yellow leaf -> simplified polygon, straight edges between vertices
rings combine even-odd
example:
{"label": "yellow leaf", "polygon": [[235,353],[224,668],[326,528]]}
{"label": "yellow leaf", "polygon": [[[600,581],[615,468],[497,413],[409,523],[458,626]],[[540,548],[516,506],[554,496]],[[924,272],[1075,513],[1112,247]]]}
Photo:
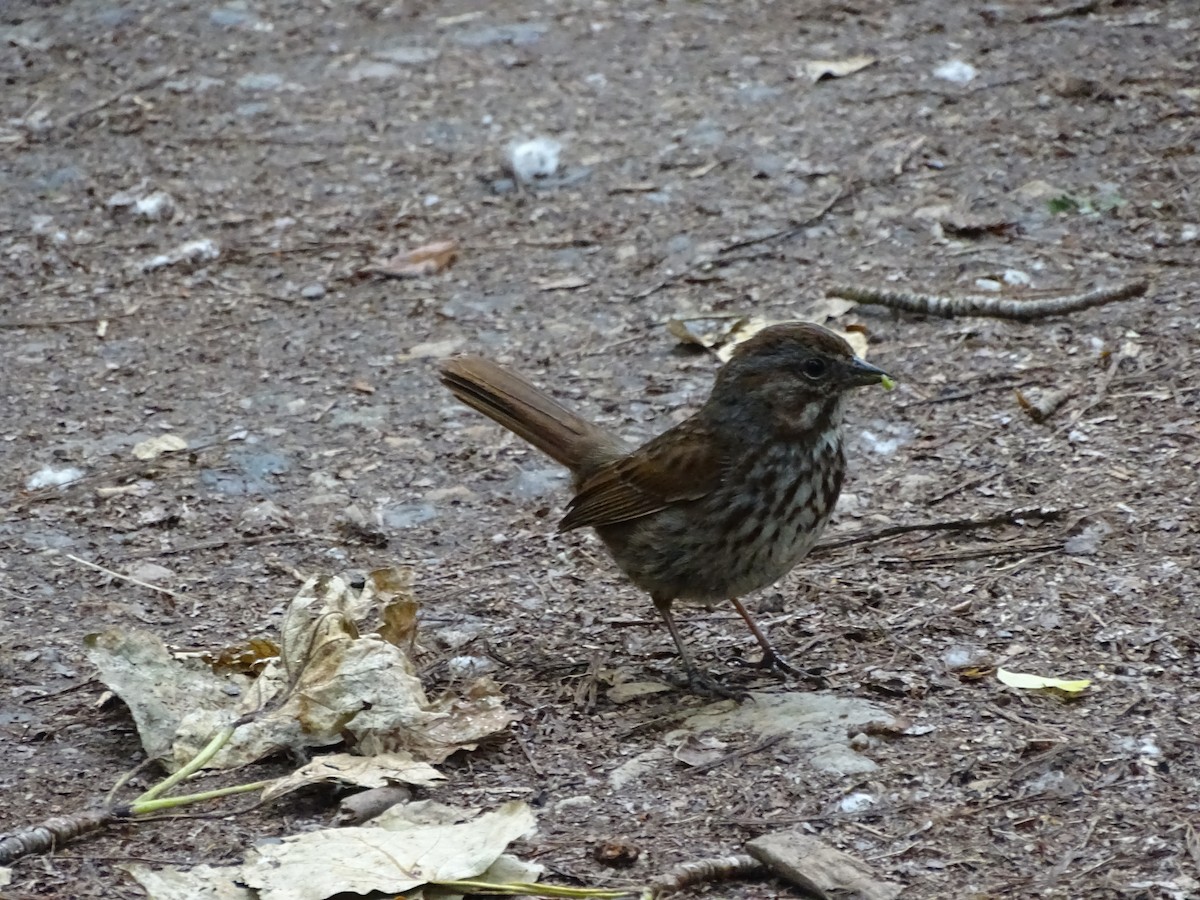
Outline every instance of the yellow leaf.
{"label": "yellow leaf", "polygon": [[1018,673],[999,668],[997,672],[997,677],[1003,684],[1020,689],[1034,690],[1052,688],[1071,693],[1078,693],[1088,688],[1091,684],[1090,680],[1067,680],[1024,673]]}

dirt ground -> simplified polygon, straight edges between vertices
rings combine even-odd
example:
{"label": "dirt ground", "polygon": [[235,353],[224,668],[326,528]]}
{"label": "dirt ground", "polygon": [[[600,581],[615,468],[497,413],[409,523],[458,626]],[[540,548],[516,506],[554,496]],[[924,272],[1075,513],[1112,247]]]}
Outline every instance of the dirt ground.
{"label": "dirt ground", "polygon": [[[451,760],[437,800],[486,807],[517,797],[537,806],[541,831],[515,848],[563,883],[637,884],[682,861],[737,851],[752,836],[795,823],[906,886],[904,898],[1200,898],[1197,577],[1200,330],[1200,11],[1192,1],[608,2],[115,2],[43,2],[0,5],[0,354],[0,611],[0,831],[87,806],[143,757],[127,710],[102,698],[80,642],[101,627],[149,628],[180,649],[212,649],[277,629],[282,607],[305,575],[411,563],[422,608],[430,689],[457,684],[451,656],[486,656],[519,717],[511,738]],[[947,522],[1028,507],[1059,511],[987,529],[915,532],[824,552],[750,601],[784,653],[827,677],[832,694],[870,699],[920,727],[863,743],[874,772],[841,776],[809,770],[782,743],[753,753],[750,736],[727,736],[728,761],[699,775],[671,759],[629,787],[609,780],[619,765],[660,744],[677,711],[707,702],[678,691],[616,704],[608,686],[675,671],[668,635],[590,535],[553,533],[568,491],[551,463],[452,401],[435,383],[434,356],[469,350],[509,363],[630,438],[650,436],[703,400],[717,362],[680,346],[662,323],[695,312],[823,319],[834,282],[946,293],[1071,293],[1138,278],[1152,282],[1145,297],[1023,325],[991,318],[939,319],[856,305],[829,324],[865,328],[872,360],[897,375],[899,389],[856,394],[849,423],[850,476],[829,541],[891,525]],[[18,864],[3,897],[141,897],[118,863],[232,862],[253,842],[326,823],[332,798],[313,793],[238,816],[132,825]],[[682,627],[706,666],[766,692],[796,689],[737,667],[755,648],[732,610],[681,609]],[[562,166],[550,183],[516,191],[500,167],[508,141],[524,133],[561,141]],[[445,273],[403,281],[369,272],[399,251],[446,238],[460,242],[459,260]],[[993,667],[1094,681],[1073,700],[1001,686]],[[778,881],[700,886],[693,895],[746,899],[792,895]],[[639,849],[637,866],[620,872],[593,860],[594,847],[609,840]],[[143,463],[132,447],[169,431],[193,449]],[[818,82],[808,64],[863,56],[874,64]],[[1043,424],[1017,400],[1059,390],[1067,399]],[[170,590],[149,590],[82,566],[67,554]],[[80,477],[60,487],[31,478],[73,467]]]}

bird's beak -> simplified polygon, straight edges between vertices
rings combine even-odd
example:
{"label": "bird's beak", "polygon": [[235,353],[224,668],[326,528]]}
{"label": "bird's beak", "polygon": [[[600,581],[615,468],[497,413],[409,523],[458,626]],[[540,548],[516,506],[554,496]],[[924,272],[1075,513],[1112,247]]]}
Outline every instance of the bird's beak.
{"label": "bird's beak", "polygon": [[895,383],[891,376],[883,370],[866,362],[855,356],[846,366],[846,380],[850,386],[867,386],[881,383],[889,391]]}

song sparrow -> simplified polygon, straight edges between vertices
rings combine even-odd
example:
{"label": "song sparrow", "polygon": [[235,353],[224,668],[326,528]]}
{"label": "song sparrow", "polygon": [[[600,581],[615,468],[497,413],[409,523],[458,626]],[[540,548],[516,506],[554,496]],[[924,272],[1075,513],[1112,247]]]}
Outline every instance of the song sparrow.
{"label": "song sparrow", "polygon": [[560,531],[592,526],[629,579],[648,593],[665,622],[693,686],[712,691],[713,683],[698,671],[678,631],[671,609],[674,600],[731,601],[764,651],[761,664],[790,670],[738,598],[781,579],[808,553],[823,529],[839,496],[845,465],[841,429],[845,393],[854,387],[891,382],[884,371],[856,358],[846,340],[814,324],[793,323],[771,326],[740,345],[718,374],[709,398],[695,414],[637,449],[564,407],[523,378],[481,358],[465,357],[441,361],[441,381],[459,400],[496,421],[571,470],[576,492],[559,527]]}

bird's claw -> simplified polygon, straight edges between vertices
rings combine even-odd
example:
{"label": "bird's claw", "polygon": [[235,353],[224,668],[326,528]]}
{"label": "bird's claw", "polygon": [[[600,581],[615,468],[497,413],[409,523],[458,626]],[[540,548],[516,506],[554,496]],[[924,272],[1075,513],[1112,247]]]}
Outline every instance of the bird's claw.
{"label": "bird's claw", "polygon": [[746,667],[769,670],[784,676],[789,676],[808,683],[818,688],[825,689],[829,687],[830,683],[826,678],[815,671],[794,666],[785,658],[774,652],[764,653],[762,658],[756,661],[737,660],[738,664]]}

